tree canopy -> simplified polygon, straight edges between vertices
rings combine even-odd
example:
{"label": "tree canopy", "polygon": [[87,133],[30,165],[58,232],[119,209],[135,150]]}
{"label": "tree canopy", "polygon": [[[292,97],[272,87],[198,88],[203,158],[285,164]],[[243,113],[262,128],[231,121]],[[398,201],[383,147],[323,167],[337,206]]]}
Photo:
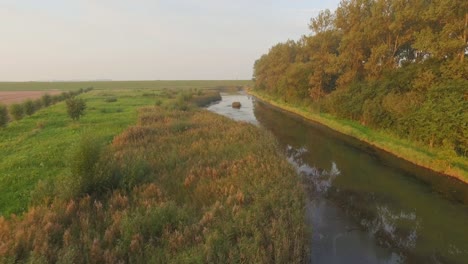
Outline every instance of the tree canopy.
{"label": "tree canopy", "polygon": [[275,45],[270,51],[255,62],[254,69],[255,88],[282,98],[286,101],[318,105],[320,109],[336,116],[355,120],[368,126],[389,131],[401,137],[421,142],[430,146],[444,147],[462,156],[468,156],[468,63],[465,57],[468,52],[468,1],[457,0],[343,0],[335,11],[325,10],[311,20],[309,27],[311,32],[297,41],[289,41]]}

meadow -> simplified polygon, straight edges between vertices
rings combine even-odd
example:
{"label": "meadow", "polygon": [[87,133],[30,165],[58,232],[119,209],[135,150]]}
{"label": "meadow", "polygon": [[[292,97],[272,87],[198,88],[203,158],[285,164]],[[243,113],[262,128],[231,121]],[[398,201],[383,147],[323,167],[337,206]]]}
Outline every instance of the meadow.
{"label": "meadow", "polygon": [[195,88],[177,89],[173,87],[141,89],[97,89],[78,96],[87,102],[86,114],[78,121],[72,121],[67,115],[63,102],[41,110],[0,130],[0,187],[1,191],[0,202],[0,263],[32,262],[37,263],[126,263],[130,262],[145,263],[204,263],[209,262],[300,263],[307,259],[304,194],[295,171],[279,153],[274,137],[266,131],[247,123],[240,123],[198,108],[220,97],[216,90]]}
{"label": "meadow", "polygon": [[177,89],[214,88],[251,85],[249,84],[253,83],[249,80],[222,80],[218,81],[208,80],[178,80],[174,81],[168,80],[155,80],[151,81],[93,81],[71,82],[0,82],[0,91],[38,91],[57,90],[64,91],[77,90],[81,88],[92,87],[98,90],[116,90],[129,89],[133,90],[138,89],[162,89],[166,88]]}

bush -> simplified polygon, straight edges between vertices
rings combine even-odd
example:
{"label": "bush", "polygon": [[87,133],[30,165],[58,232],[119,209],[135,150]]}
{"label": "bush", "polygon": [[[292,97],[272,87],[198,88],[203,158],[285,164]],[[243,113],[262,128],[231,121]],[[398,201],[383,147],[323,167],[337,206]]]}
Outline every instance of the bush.
{"label": "bush", "polygon": [[83,99],[73,98],[69,98],[66,102],[67,107],[67,111],[70,117],[74,120],[79,120],[79,119],[83,114],[84,116],[84,111],[86,107],[85,101]]}
{"label": "bush", "polygon": [[0,127],[2,127],[6,126],[6,125],[8,121],[8,112],[6,106],[2,105],[0,105]]}
{"label": "bush", "polygon": [[41,97],[42,103],[43,106],[46,107],[47,107],[52,104],[52,97],[48,94],[47,93],[45,94]]}
{"label": "bush", "polygon": [[32,100],[26,100],[28,101],[24,102],[24,110],[25,114],[29,115],[29,116],[33,114],[34,114],[35,110],[36,110],[34,104]]}
{"label": "bush", "polygon": [[40,99],[35,100],[33,102],[35,111],[36,111],[40,110],[43,106],[42,100]]}
{"label": "bush", "polygon": [[12,104],[9,110],[10,114],[14,120],[21,120],[24,116],[25,113],[23,105],[19,104]]}
{"label": "bush", "polygon": [[109,97],[105,99],[105,102],[109,102],[108,103],[112,102],[116,102],[117,100],[117,98],[113,97]]}
{"label": "bush", "polygon": [[70,168],[72,176],[72,186],[69,186],[71,190],[69,190],[69,194],[79,195],[93,192],[94,191],[98,182],[96,178],[97,165],[100,159],[102,148],[102,144],[95,138],[90,135],[84,135],[79,144],[73,152],[71,156],[70,164]]}

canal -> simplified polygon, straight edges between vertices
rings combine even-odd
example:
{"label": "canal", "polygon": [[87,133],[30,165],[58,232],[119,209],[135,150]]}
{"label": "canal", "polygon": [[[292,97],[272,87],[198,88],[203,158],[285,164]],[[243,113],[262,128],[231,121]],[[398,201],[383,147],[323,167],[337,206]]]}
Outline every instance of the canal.
{"label": "canal", "polygon": [[[237,94],[222,94],[222,101],[207,107],[210,111],[227,116],[236,120],[248,122],[269,130],[276,138],[287,159],[297,170],[301,178],[307,197],[307,220],[312,229],[311,236],[311,263],[467,263],[468,259],[468,185],[455,180],[414,165],[359,141],[261,102],[241,92]],[[243,106],[239,109],[233,109],[230,104],[234,101],[239,101]]]}

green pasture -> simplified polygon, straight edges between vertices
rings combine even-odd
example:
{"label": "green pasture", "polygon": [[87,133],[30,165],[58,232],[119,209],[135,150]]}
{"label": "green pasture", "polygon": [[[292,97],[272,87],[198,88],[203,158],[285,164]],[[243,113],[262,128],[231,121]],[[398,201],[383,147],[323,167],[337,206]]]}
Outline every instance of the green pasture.
{"label": "green pasture", "polygon": [[250,85],[252,81],[246,80],[183,80],[179,81],[165,80],[155,80],[153,81],[94,81],[72,82],[0,82],[0,91],[21,91],[64,90],[62,91],[76,90],[82,88],[92,87],[95,89],[103,90],[138,89],[161,89],[168,88],[173,89],[202,88],[213,88],[231,86],[241,86]]}

